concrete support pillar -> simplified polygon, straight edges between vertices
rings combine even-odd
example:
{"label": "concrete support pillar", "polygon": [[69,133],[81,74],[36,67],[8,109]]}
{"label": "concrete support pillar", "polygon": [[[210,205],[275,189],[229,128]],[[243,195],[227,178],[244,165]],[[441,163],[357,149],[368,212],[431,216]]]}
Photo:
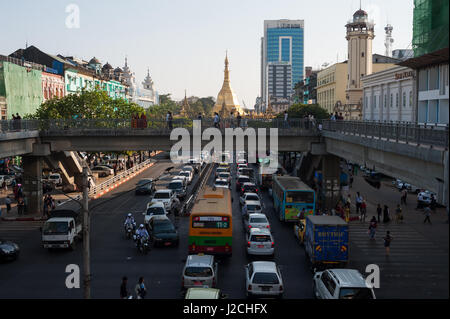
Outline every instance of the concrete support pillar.
{"label": "concrete support pillar", "polygon": [[325,202],[323,206],[329,209],[334,208],[340,198],[340,175],[341,171],[340,164],[340,158],[336,156],[332,155],[327,155],[322,157],[322,191],[325,198]]}
{"label": "concrete support pillar", "polygon": [[23,167],[24,171],[22,179],[23,179],[23,184],[24,194],[27,199],[27,214],[35,214],[39,213],[42,214],[43,210],[43,200],[42,175],[42,166],[43,158],[39,156],[24,156],[23,159]]}

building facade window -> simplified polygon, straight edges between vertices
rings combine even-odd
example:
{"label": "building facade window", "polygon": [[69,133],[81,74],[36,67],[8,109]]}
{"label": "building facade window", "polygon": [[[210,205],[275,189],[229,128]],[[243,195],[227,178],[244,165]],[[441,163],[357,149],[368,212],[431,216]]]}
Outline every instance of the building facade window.
{"label": "building facade window", "polygon": [[404,109],[406,106],[406,92],[403,92],[402,102],[403,106]]}
{"label": "building facade window", "polygon": [[411,90],[409,93],[409,107],[411,108],[413,104],[413,93]]}
{"label": "building facade window", "polygon": [[399,95],[400,94],[396,93],[396,108],[400,107],[399,106]]}
{"label": "building facade window", "polygon": [[393,105],[393,95],[391,92],[390,97],[390,106],[392,109]]}

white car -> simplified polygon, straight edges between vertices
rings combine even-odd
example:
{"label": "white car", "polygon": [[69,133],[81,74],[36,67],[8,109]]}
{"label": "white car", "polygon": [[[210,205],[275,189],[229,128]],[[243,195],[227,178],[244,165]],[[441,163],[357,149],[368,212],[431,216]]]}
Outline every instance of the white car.
{"label": "white car", "polygon": [[252,213],[243,217],[244,221],[244,226],[248,234],[252,228],[269,229],[270,231],[270,224],[268,220],[267,219],[266,215],[262,214],[258,214]]}
{"label": "white car", "polygon": [[154,194],[152,198],[152,202],[162,202],[166,210],[170,212],[174,206],[174,202],[176,195],[177,194],[173,191],[168,189],[160,189],[162,190],[157,190]]}
{"label": "white car", "polygon": [[245,204],[246,201],[259,201],[260,203],[260,198],[258,194],[256,193],[244,193],[244,194],[240,196],[240,204],[241,206]]}
{"label": "white car", "polygon": [[218,270],[218,264],[214,261],[214,256],[210,255],[199,254],[197,255],[189,255],[187,259],[183,270],[182,277],[182,285],[183,289],[195,287],[212,288],[217,286]]}
{"label": "white car", "polygon": [[229,181],[226,179],[216,179],[215,182],[214,186],[217,188],[224,188],[229,189],[230,185]]}
{"label": "white car", "polygon": [[271,233],[269,229],[265,228],[252,228],[247,236],[247,255],[271,256],[273,257],[274,253],[274,241]]}
{"label": "white car", "polygon": [[184,170],[182,171],[178,174],[178,175],[186,177],[187,179],[188,184],[192,184],[191,183],[193,179],[193,173],[192,171]]}
{"label": "white car", "polygon": [[48,180],[50,182],[54,184],[55,185],[61,185],[62,183],[62,178],[60,174],[58,173],[53,173],[49,175]]}
{"label": "white car", "polygon": [[229,169],[228,168],[219,166],[216,170],[215,175],[217,178],[220,173],[225,173],[229,172]]}
{"label": "white car", "polygon": [[237,165],[237,170],[241,169],[242,168],[248,168],[248,165],[246,164],[241,164],[243,163]]}
{"label": "white car", "polygon": [[268,297],[272,296],[278,297],[282,297],[284,292],[283,283],[280,270],[279,269],[275,262],[263,261],[255,261],[245,266],[246,282],[246,293],[247,297],[255,296]]}
{"label": "white car", "polygon": [[99,177],[105,177],[110,175],[114,175],[114,170],[108,167],[100,165],[97,166],[91,169],[91,171],[96,172],[98,172]]}
{"label": "white car", "polygon": [[224,179],[229,180],[227,181],[231,183],[231,174],[228,172],[221,172],[217,174],[217,178],[222,179]]}
{"label": "white car", "polygon": [[186,176],[177,175],[175,176],[174,177],[173,175],[172,180],[182,180],[185,187],[187,187],[188,183],[188,178]]}
{"label": "white car", "polygon": [[260,202],[261,201],[257,201],[247,200],[249,201],[245,201],[243,206],[242,208],[246,210],[247,216],[250,214],[254,213],[257,214],[263,214],[262,210],[262,206]]}
{"label": "white car", "polygon": [[146,212],[143,213],[144,217],[144,225],[148,225],[152,219],[156,216],[166,216],[168,213],[165,208],[164,204],[160,202],[151,202],[147,204],[147,207]]}
{"label": "white car", "polygon": [[364,278],[358,270],[348,269],[329,269],[324,271],[315,273],[313,279],[313,291],[316,298],[325,299],[376,299],[375,294],[372,287],[369,286]]}

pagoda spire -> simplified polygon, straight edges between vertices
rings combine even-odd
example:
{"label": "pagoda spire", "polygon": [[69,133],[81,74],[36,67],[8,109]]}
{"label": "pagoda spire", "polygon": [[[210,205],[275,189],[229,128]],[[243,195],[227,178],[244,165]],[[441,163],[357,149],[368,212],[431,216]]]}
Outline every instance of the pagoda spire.
{"label": "pagoda spire", "polygon": [[184,98],[182,106],[180,111],[180,115],[184,117],[187,116],[187,113],[190,107],[188,102],[187,97],[186,88],[185,91],[185,98]]}

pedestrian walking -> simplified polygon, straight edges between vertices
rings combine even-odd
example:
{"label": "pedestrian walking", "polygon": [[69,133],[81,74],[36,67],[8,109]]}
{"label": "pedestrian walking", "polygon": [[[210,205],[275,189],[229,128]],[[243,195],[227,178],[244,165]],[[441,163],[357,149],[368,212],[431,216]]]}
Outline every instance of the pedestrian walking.
{"label": "pedestrian walking", "polygon": [[369,236],[371,240],[375,239],[376,231],[377,226],[378,226],[376,217],[374,216],[373,216],[370,222],[369,229]]}
{"label": "pedestrian walking", "polygon": [[354,181],[354,178],[352,173],[350,173],[349,183],[349,187],[352,188],[352,185]]}
{"label": "pedestrian walking", "polygon": [[434,194],[431,194],[431,199],[430,208],[432,212],[435,212],[437,204],[437,202]]}
{"label": "pedestrian walking", "polygon": [[384,238],[384,245],[386,252],[386,256],[389,256],[390,254],[390,245],[393,239],[394,238],[390,235],[390,231],[388,231],[387,230],[386,235]]}
{"label": "pedestrian walking", "polygon": [[166,120],[168,129],[171,130],[173,129],[173,123],[172,125],[173,118],[172,114],[169,110],[166,115]]}
{"label": "pedestrian walking", "polygon": [[360,207],[361,217],[361,222],[365,222],[367,209],[367,205],[365,200],[363,200]]}
{"label": "pedestrian walking", "polygon": [[383,223],[387,223],[391,221],[390,220],[389,207],[386,205],[384,205],[383,214]]}
{"label": "pedestrian walking", "polygon": [[7,208],[6,213],[9,214],[11,210],[11,204],[12,202],[9,196],[7,196],[5,200],[6,208],[6,210]]}
{"label": "pedestrian walking", "polygon": [[218,113],[216,112],[215,111],[214,120],[214,127],[216,128],[220,128],[220,117]]}
{"label": "pedestrian walking", "polygon": [[408,189],[404,188],[402,190],[401,200],[401,204],[406,206],[407,204],[406,205],[407,195],[407,190]]}
{"label": "pedestrian walking", "polygon": [[240,128],[241,124],[242,117],[240,113],[238,113],[237,118],[237,127]]}
{"label": "pedestrian walking", "polygon": [[289,124],[288,121],[288,113],[286,110],[284,113],[284,128],[288,128]]}
{"label": "pedestrian walking", "polygon": [[128,299],[129,295],[128,289],[127,286],[128,279],[125,275],[122,279],[122,282],[120,288],[120,298],[123,299]]}
{"label": "pedestrian walking", "polygon": [[344,209],[345,215],[345,221],[348,222],[349,222],[350,218],[350,206],[348,205],[346,205]]}
{"label": "pedestrian walking", "polygon": [[24,205],[25,205],[24,201],[22,197],[19,197],[18,200],[17,205],[18,211],[18,215],[23,215],[24,211]]}
{"label": "pedestrian walking", "polygon": [[401,222],[403,218],[402,214],[402,210],[400,206],[400,204],[398,204],[396,209],[395,212],[395,221],[396,223],[400,223]]}
{"label": "pedestrian walking", "polygon": [[363,202],[363,198],[360,194],[360,192],[357,192],[356,201],[355,199],[356,203],[356,213],[357,215],[360,211],[362,202]]}
{"label": "pedestrian walking", "polygon": [[139,299],[144,299],[147,293],[147,290],[144,283],[144,278],[142,277],[140,277],[138,282],[136,286],[135,285],[135,290],[136,298]]}
{"label": "pedestrian walking", "polygon": [[378,203],[377,207],[376,211],[377,209],[378,223],[382,222],[381,221],[381,216],[383,211],[381,205],[379,204]]}
{"label": "pedestrian walking", "polygon": [[430,216],[431,218],[431,208],[428,206],[427,205],[424,209],[424,213],[426,217],[425,216],[424,225],[428,220],[428,222],[431,226],[432,223],[431,222]]}

